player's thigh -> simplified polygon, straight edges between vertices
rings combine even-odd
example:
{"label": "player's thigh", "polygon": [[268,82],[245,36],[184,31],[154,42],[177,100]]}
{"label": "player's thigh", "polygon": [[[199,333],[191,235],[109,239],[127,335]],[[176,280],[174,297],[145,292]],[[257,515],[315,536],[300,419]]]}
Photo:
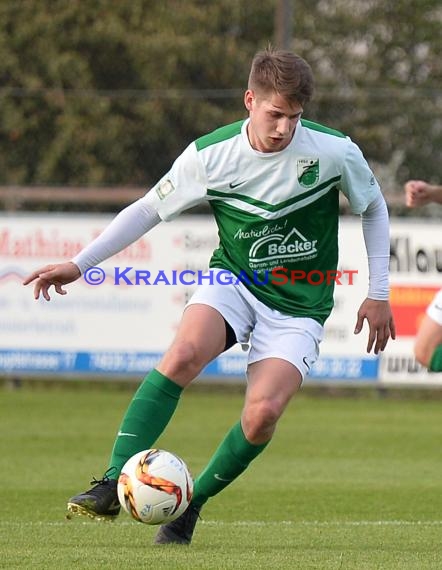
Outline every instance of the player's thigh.
{"label": "player's thigh", "polygon": [[203,304],[192,304],[185,309],[174,339],[171,345],[159,363],[158,370],[170,378],[184,385],[193,379],[202,369],[206,365],[223,351],[226,343],[226,326],[223,316],[213,307]]}
{"label": "player's thigh", "polygon": [[298,368],[286,360],[279,358],[265,358],[265,359],[249,364],[247,371],[248,380],[247,385],[245,401],[245,407],[262,402],[272,402],[281,413],[294,394],[298,391],[302,382],[302,375]]}
{"label": "player's thigh", "polygon": [[434,351],[438,345],[442,344],[442,325],[437,322],[427,315],[425,315],[419,328],[415,341],[415,353],[419,361],[428,366]]}

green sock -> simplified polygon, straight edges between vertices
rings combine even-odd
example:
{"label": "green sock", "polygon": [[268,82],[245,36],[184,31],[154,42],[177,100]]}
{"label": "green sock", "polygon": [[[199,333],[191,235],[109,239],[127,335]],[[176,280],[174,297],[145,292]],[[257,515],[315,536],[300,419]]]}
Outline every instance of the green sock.
{"label": "green sock", "polygon": [[442,345],[438,345],[433,353],[429,366],[429,370],[434,372],[438,372],[442,371]]}
{"label": "green sock", "polygon": [[248,442],[244,435],[240,422],[238,422],[229,432],[212,457],[208,465],[195,481],[192,503],[197,506],[202,506],[208,499],[221,491],[236,478],[247,468],[251,461],[263,451],[268,442],[260,445],[254,445]]}
{"label": "green sock", "polygon": [[155,369],[147,375],[135,394],[125,414],[115,441],[109,464],[109,477],[117,479],[124,464],[131,456],[140,451],[151,448],[170,420],[177,406],[179,398],[183,388],[170,380]]}

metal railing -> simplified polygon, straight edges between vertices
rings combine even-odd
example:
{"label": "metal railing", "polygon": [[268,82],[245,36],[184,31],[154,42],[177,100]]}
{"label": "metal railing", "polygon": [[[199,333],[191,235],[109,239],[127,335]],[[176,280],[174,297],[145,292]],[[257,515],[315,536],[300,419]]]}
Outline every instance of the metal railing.
{"label": "metal railing", "polygon": [[[83,211],[87,211],[92,208],[96,211],[112,211],[121,209],[144,195],[148,189],[140,187],[63,187],[23,186],[0,186],[0,207],[3,211],[12,212],[42,210],[58,210],[69,211],[70,209],[78,211],[83,207]],[[403,213],[405,209],[403,193],[399,192],[385,195],[386,200],[392,213]],[[350,213],[345,197],[341,196],[340,209],[343,214]],[[208,213],[209,209],[206,205],[192,210],[192,213]]]}

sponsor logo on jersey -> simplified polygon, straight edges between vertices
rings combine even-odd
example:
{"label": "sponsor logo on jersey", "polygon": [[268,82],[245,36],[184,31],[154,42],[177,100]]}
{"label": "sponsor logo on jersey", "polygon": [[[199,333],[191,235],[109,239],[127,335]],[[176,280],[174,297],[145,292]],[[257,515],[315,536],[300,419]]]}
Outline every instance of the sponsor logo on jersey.
{"label": "sponsor logo on jersey", "polygon": [[249,251],[249,266],[252,268],[269,268],[278,266],[288,262],[305,260],[315,258],[318,252],[317,247],[318,240],[310,240],[294,227],[287,235],[276,233],[262,237],[254,242]]}
{"label": "sponsor logo on jersey", "polygon": [[252,229],[244,230],[243,228],[239,228],[236,232],[233,237],[240,240],[244,239],[259,238],[273,234],[282,230],[287,226],[288,220],[286,219],[283,224],[281,223],[268,224],[258,229],[250,228]]}
{"label": "sponsor logo on jersey", "polygon": [[246,182],[245,181],[241,181],[236,183],[231,182],[229,185],[230,188],[233,189],[242,185]]}
{"label": "sponsor logo on jersey", "polygon": [[301,186],[305,188],[311,188],[318,182],[319,178],[319,158],[311,157],[307,157],[303,158],[299,158],[297,161],[297,175],[298,181]]}

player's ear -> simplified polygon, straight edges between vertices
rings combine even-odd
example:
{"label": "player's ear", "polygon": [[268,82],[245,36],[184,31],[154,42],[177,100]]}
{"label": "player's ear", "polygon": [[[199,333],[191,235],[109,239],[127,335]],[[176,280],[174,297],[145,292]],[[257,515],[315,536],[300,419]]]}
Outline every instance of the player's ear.
{"label": "player's ear", "polygon": [[244,104],[247,110],[251,112],[253,105],[253,101],[255,100],[255,96],[253,91],[249,89],[245,91],[244,98]]}

